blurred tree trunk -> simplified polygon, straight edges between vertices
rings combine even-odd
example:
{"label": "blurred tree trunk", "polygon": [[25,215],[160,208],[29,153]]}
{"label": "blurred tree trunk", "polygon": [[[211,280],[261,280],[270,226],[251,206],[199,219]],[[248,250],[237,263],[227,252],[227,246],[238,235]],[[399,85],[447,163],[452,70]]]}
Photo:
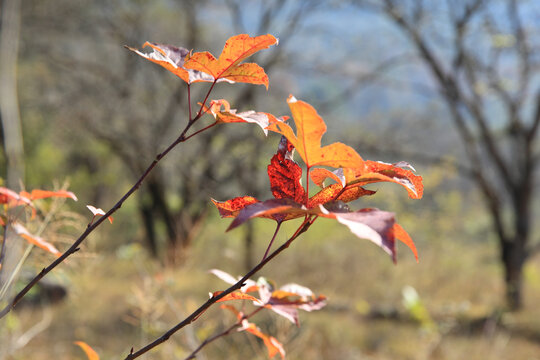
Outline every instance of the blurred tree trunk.
{"label": "blurred tree trunk", "polygon": [[21,13],[20,15],[21,0],[3,0],[0,11],[1,15],[0,40],[0,116],[2,124],[3,136],[3,142],[7,165],[6,184],[9,187],[15,189],[21,181],[24,182],[24,158],[22,128],[20,119],[17,89],[17,63],[20,25]]}
{"label": "blurred tree trunk", "polygon": [[[533,252],[531,244],[531,220],[533,216],[532,200],[535,196],[535,187],[539,158],[537,146],[537,137],[540,120],[540,91],[538,82],[533,75],[538,66],[533,57],[539,51],[530,37],[535,29],[527,29],[522,15],[526,9],[518,9],[523,4],[515,0],[492,2],[484,0],[470,0],[432,4],[419,0],[404,1],[390,0],[375,1],[359,0],[361,4],[377,10],[393,23],[408,39],[417,53],[421,63],[431,74],[438,89],[440,97],[446,104],[456,129],[463,143],[464,151],[469,163],[468,173],[482,194],[487,209],[491,217],[493,229],[498,239],[506,289],[506,301],[509,309],[516,310],[523,306],[523,266]],[[433,11],[442,11],[444,7],[449,27],[444,30],[434,24],[426,25],[433,16]],[[504,126],[490,117],[492,100],[496,99],[502,110],[497,114],[503,121]],[[446,48],[433,41],[436,37],[449,40]],[[503,56],[513,61],[512,71],[508,71],[508,64],[501,61]],[[496,40],[504,36],[512,41],[499,45]],[[488,44],[481,44],[480,34]],[[489,91],[482,91],[480,86],[485,86]],[[489,6],[500,6],[494,10]]]}

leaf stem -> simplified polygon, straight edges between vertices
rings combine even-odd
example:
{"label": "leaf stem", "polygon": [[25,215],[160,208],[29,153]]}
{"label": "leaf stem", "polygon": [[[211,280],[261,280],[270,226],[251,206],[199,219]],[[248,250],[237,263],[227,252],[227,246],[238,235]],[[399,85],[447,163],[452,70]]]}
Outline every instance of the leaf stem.
{"label": "leaf stem", "polygon": [[213,127],[218,124],[218,121],[215,121],[215,122],[197,131],[190,135],[185,138],[185,141],[196,135]]}
{"label": "leaf stem", "polygon": [[282,222],[280,221],[278,221],[277,224],[275,231],[271,240],[266,250],[262,259],[263,260],[265,260],[274,241],[281,226]]}
{"label": "leaf stem", "polygon": [[302,223],[291,237],[277,249],[260,262],[233,285],[219,294],[209,299],[197,309],[183,320],[167,331],[160,337],[145,346],[136,352],[131,351],[124,360],[132,360],[141,356],[169,339],[174,334],[178,331],[196,320],[211,306],[224,297],[236,290],[241,288],[248,279],[260,270],[270,261],[290,246],[291,243],[303,233],[308,230],[314,220],[311,215],[302,222]]}

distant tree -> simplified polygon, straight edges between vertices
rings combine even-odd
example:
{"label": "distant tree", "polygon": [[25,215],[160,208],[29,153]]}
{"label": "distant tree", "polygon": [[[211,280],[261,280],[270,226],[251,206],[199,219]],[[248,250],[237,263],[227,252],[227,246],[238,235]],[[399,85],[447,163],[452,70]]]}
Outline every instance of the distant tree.
{"label": "distant tree", "polygon": [[504,273],[507,306],[515,310],[523,306],[523,265],[540,245],[533,242],[532,222],[535,217],[533,203],[537,196],[536,189],[540,156],[538,144],[538,128],[540,124],[540,42],[539,3],[534,1],[505,0],[497,1],[475,0],[438,1],[434,2],[418,0],[357,0],[356,4],[387,19],[406,37],[418,56],[420,63],[431,74],[440,98],[446,105],[456,130],[461,139],[469,166],[467,172],[481,193],[492,222],[493,231],[497,236]]}

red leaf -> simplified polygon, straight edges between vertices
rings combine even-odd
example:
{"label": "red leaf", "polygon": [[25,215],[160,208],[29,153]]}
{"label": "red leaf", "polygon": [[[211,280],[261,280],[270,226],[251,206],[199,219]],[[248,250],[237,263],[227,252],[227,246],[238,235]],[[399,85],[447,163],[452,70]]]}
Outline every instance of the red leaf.
{"label": "red leaf", "polygon": [[286,198],[291,199],[298,203],[305,203],[306,192],[301,184],[302,170],[298,164],[292,160],[292,144],[288,141],[286,137],[282,136],[277,153],[272,157],[271,162],[267,169],[268,175],[270,180],[271,190],[275,198],[279,199]]}
{"label": "red leaf", "polygon": [[195,70],[184,68],[184,62],[186,57],[190,51],[182,47],[178,47],[174,46],[149,42],[144,42],[143,48],[148,46],[153,49],[153,53],[144,53],[134,48],[129,47],[125,47],[148,60],[160,65],[169,71],[176,75],[189,84],[192,83],[204,81],[206,82],[213,81],[212,77],[206,73]]}
{"label": "red leaf", "polygon": [[283,360],[285,357],[285,352],[282,344],[273,337],[262,333],[260,329],[254,324],[250,323],[246,320],[242,321],[242,326],[241,330],[244,330],[262,339],[264,343],[268,350],[269,357],[272,358],[279,353]]}
{"label": "red leaf", "polygon": [[51,253],[57,257],[61,255],[61,252],[57,250],[54,246],[46,241],[42,238],[38,236],[31,234],[24,226],[19,223],[12,223],[12,227],[17,234],[26,240],[30,243],[35,245]]}
{"label": "red leaf", "polygon": [[218,81],[222,79],[235,82],[242,82],[256,84],[264,84],[268,89],[268,77],[259,65],[251,63],[240,64],[243,60],[257,52],[270,46],[278,43],[278,40],[270,34],[258,36],[253,38],[246,34],[242,34],[231,37],[227,40],[221,54],[217,60],[210,52],[202,52],[194,53],[184,64],[184,68],[201,71],[212,76],[212,81]]}
{"label": "red leaf", "polygon": [[290,95],[287,101],[290,107],[296,127],[297,132],[296,136],[291,127],[284,122],[277,122],[270,125],[268,129],[283,135],[291,142],[298,152],[309,169],[315,165],[322,166],[358,168],[363,167],[363,161],[359,154],[352,148],[342,143],[334,143],[327,146],[321,147],[321,139],[327,128],[323,120],[312,106],[307,103],[298,100]]}
{"label": "red leaf", "polygon": [[240,211],[249,205],[260,202],[256,198],[249,196],[244,196],[242,197],[238,197],[222,202],[211,199],[211,200],[218,209],[219,213],[222,218],[229,217],[236,217]]}
{"label": "red leaf", "polygon": [[[216,302],[221,302],[233,300],[250,300],[256,303],[261,303],[261,300],[258,299],[248,294],[244,293],[240,291],[236,291],[229,294],[228,294]],[[222,291],[217,291],[212,294],[212,297],[215,297],[222,293]]]}

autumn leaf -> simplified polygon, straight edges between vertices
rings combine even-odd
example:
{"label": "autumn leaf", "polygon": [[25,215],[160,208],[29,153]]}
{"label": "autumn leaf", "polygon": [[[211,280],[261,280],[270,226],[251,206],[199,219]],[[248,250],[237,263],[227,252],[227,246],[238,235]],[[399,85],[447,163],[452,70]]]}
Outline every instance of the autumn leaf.
{"label": "autumn leaf", "polygon": [[[241,291],[236,291],[231,293],[230,293],[225,296],[216,302],[221,302],[233,300],[250,300],[256,303],[263,303],[258,299],[251,295],[245,293]],[[212,292],[211,297],[215,297],[221,294],[224,291],[217,291],[213,293]]]}
{"label": "autumn leaf", "polygon": [[32,206],[32,204],[31,200],[26,197],[19,194],[18,194],[12,190],[4,187],[0,187],[0,204],[6,204],[9,206],[27,205]]}
{"label": "autumn leaf", "polygon": [[276,290],[273,289],[264,278],[260,278],[258,282],[259,288],[259,292],[261,300],[264,304],[263,306],[270,309],[279,315],[284,317],[299,327],[298,310],[312,311],[322,309],[326,304],[326,297],[322,296],[316,297],[309,288],[296,284],[287,284]]}
{"label": "autumn leaf", "polygon": [[241,34],[232,37],[227,40],[221,54],[217,60],[210,52],[199,52],[195,53],[188,58],[183,65],[185,69],[197,70],[208,74],[212,77],[212,81],[226,80],[230,81],[257,84],[264,84],[268,89],[268,77],[262,68],[258,65],[254,63],[241,63],[246,58],[261,50],[278,43],[278,40],[270,34],[252,37],[246,34]]}
{"label": "autumn leaf", "polygon": [[408,233],[397,223],[393,224],[393,229],[394,237],[401,241],[403,243],[410,248],[410,249],[413,253],[418,264],[419,260],[418,253],[414,243],[412,239]]}
{"label": "autumn leaf", "polygon": [[32,234],[20,223],[12,223],[12,227],[17,234],[26,240],[30,243],[35,245],[51,253],[57,257],[61,255],[61,252],[57,250],[54,246],[40,237]]}
{"label": "autumn leaf", "polygon": [[290,95],[287,101],[291,110],[292,116],[295,123],[297,133],[295,134],[290,126],[284,122],[277,122],[270,125],[268,129],[283,135],[291,142],[302,158],[307,167],[320,166],[359,168],[363,166],[363,161],[360,155],[352,148],[342,143],[337,142],[323,147],[321,147],[321,139],[327,128],[323,120],[312,106],[302,101],[297,100],[294,96]]}
{"label": "autumn leaf", "polygon": [[330,212],[321,206],[322,216],[335,219],[342,224],[346,225],[357,237],[371,241],[380,247],[391,256],[395,263],[396,260],[396,252],[394,227],[395,223],[394,213],[383,211],[376,209],[364,209],[354,212]]}
{"label": "autumn leaf", "polygon": [[[101,216],[106,215],[105,211],[100,208],[97,208],[91,205],[86,205],[87,208],[91,211],[94,216]],[[114,217],[110,216],[108,217],[108,221],[112,224],[114,219],[112,218]]]}
{"label": "autumn leaf", "polygon": [[197,82],[212,82],[214,79],[209,75],[200,71],[184,68],[184,62],[186,57],[189,53],[189,50],[182,47],[178,47],[170,45],[161,44],[150,42],[145,42],[142,48],[149,46],[154,50],[150,53],[146,53],[142,52],[137,49],[126,46],[126,48],[132,51],[146,59],[159,65],[176,75],[189,84]]}
{"label": "autumn leaf", "polygon": [[218,123],[254,123],[260,126],[265,134],[266,136],[268,133],[267,127],[272,123],[280,121],[285,121],[288,117],[282,117],[278,120],[274,115],[263,112],[248,111],[237,113],[237,109],[231,109],[229,102],[223,98],[218,100],[212,100],[210,103],[210,107],[203,106],[204,112],[212,114]]}
{"label": "autumn leaf", "polygon": [[277,153],[272,157],[270,165],[268,165],[267,170],[270,181],[271,189],[272,193],[276,199],[288,198],[293,200],[298,203],[305,203],[306,192],[301,183],[302,170],[298,164],[292,160],[292,152],[294,149],[286,137],[282,136]]}
{"label": "autumn leaf", "polygon": [[218,210],[222,218],[229,217],[236,217],[240,211],[249,205],[259,202],[256,198],[249,196],[241,196],[243,197],[238,197],[222,202],[212,199],[211,200]]}
{"label": "autumn leaf", "polygon": [[[216,276],[227,283],[233,285],[240,279],[240,277],[236,278],[229,274],[221,270],[217,269],[213,269],[209,271],[209,272]],[[244,282],[244,284],[240,290],[245,293],[253,292],[258,290],[258,286],[255,281],[249,279]]]}
{"label": "autumn leaf", "polygon": [[364,189],[358,185],[348,188],[344,192],[341,184],[333,184],[329,186],[324,188],[308,200],[308,208],[313,208],[319,205],[334,201],[341,201],[347,203],[355,200],[363,196],[368,196],[372,195],[376,193],[376,191]]}
{"label": "autumn leaf", "polygon": [[85,353],[88,359],[89,360],[98,360],[100,359],[99,356],[89,345],[82,341],[75,341],[74,344],[78,345]]}
{"label": "autumn leaf", "polygon": [[227,232],[239,226],[248,220],[257,217],[272,219],[278,222],[282,222],[303,216],[307,213],[307,208],[289,199],[271,199],[263,202],[259,202],[246,206],[240,210],[233,221],[228,228]]}
{"label": "autumn leaf", "polygon": [[246,331],[262,339],[264,343],[267,348],[269,357],[272,358],[276,355],[279,354],[283,360],[285,357],[285,353],[284,349],[282,345],[278,340],[271,336],[264,334],[255,324],[251,323],[246,320],[242,320],[242,327],[238,330],[242,331]]}
{"label": "autumn leaf", "polygon": [[29,193],[24,191],[19,194],[31,200],[34,200],[54,197],[65,198],[70,198],[77,202],[78,200],[74,193],[65,190],[53,191],[49,191],[45,190],[35,189]]}

